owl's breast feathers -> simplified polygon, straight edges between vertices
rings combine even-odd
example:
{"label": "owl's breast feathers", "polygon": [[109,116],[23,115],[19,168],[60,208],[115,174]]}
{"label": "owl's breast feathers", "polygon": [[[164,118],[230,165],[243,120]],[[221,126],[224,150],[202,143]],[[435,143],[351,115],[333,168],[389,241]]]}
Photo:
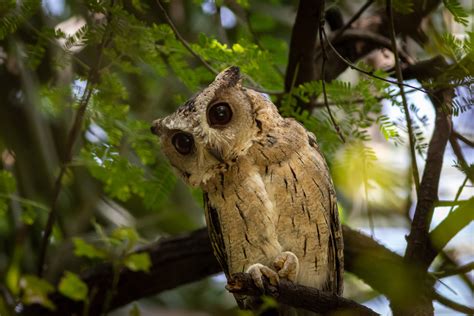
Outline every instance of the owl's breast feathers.
{"label": "owl's breast feathers", "polygon": [[314,135],[308,132],[294,120],[283,119],[275,128],[264,130],[245,155],[239,158],[235,164],[212,179],[204,189],[205,193],[206,216],[210,237],[216,256],[227,276],[236,272],[245,272],[250,265],[259,263],[270,266],[277,255],[283,251],[293,252],[298,258],[300,265],[297,283],[337,293],[342,293],[343,253],[342,232],[338,217],[335,193],[326,163],[317,146]]}

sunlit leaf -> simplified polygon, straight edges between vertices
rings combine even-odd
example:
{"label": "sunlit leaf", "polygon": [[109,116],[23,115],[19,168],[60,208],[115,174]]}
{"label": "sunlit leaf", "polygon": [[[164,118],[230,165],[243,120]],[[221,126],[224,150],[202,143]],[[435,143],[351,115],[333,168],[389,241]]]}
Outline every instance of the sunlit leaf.
{"label": "sunlit leaf", "polygon": [[73,300],[78,301],[86,301],[88,293],[88,289],[87,285],[80,279],[78,275],[68,271],[66,271],[59,283],[58,289],[61,294]]}
{"label": "sunlit leaf", "polygon": [[142,252],[143,253],[138,253],[132,254],[126,257],[124,263],[127,268],[133,271],[138,271],[149,272],[149,270],[151,266],[151,261],[150,257],[148,253]]}
{"label": "sunlit leaf", "polygon": [[50,283],[45,280],[32,275],[23,275],[20,280],[20,287],[22,290],[22,302],[27,305],[34,304],[39,304],[53,311],[56,308],[54,304],[48,297],[50,293],[54,292],[54,287]]}
{"label": "sunlit leaf", "polygon": [[106,257],[106,253],[102,250],[84,241],[83,239],[79,238],[73,238],[74,248],[74,253],[76,256],[89,258],[92,259],[102,259]]}

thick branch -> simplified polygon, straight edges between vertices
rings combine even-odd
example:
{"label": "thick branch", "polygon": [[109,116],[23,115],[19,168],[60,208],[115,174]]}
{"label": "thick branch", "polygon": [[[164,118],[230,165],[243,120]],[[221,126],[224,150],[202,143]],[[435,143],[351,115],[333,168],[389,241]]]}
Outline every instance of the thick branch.
{"label": "thick branch", "polygon": [[452,89],[444,89],[435,92],[435,97],[430,97],[436,111],[436,117],[434,131],[431,139],[429,145],[425,168],[423,174],[418,193],[418,199],[411,227],[410,233],[407,239],[407,248],[405,254],[405,260],[408,264],[412,265],[415,269],[412,275],[413,281],[419,288],[418,295],[414,296],[405,295],[403,299],[398,301],[392,300],[395,315],[433,315],[432,297],[430,288],[431,284],[424,284],[425,279],[424,276],[433,259],[437,253],[433,251],[429,235],[429,229],[435,203],[438,199],[438,190],[445,149],[451,133],[452,122],[449,114],[444,113],[443,109],[446,109],[451,103],[453,93]]}
{"label": "thick branch", "polygon": [[294,307],[325,314],[348,313],[352,315],[379,315],[367,307],[350,300],[346,299],[335,294],[321,291],[314,288],[296,284],[286,280],[281,280],[276,288],[264,280],[264,284],[265,288],[263,292],[256,287],[250,275],[245,273],[236,273],[228,283],[227,288],[230,292],[243,295],[260,296],[264,294],[274,298],[280,303]]}
{"label": "thick branch", "polygon": [[416,263],[426,271],[432,260],[431,256],[428,256],[430,243],[428,231],[435,202],[438,200],[438,193],[439,183],[445,149],[451,133],[452,124],[450,115],[443,112],[443,108],[447,105],[451,104],[452,94],[452,88],[435,92],[436,98],[431,98],[436,110],[436,117],[434,131],[429,145],[425,167],[420,187],[418,199],[412,223],[405,256],[407,262]]}
{"label": "thick branch", "polygon": [[285,92],[289,92],[293,86],[297,86],[302,83],[314,80],[316,75],[315,70],[314,57],[318,31],[318,26],[321,19],[321,0],[316,1],[306,0],[301,0],[298,7],[296,18],[293,28],[291,38],[288,64],[285,79]]}
{"label": "thick branch", "polygon": [[[222,271],[212,252],[207,230],[203,228],[192,233],[176,237],[163,239],[155,243],[138,250],[149,252],[152,263],[152,267],[149,273],[133,272],[126,270],[122,270],[116,292],[110,304],[110,311],[138,299],[165,291],[187,283],[193,282]],[[392,252],[369,237],[343,225],[345,245],[344,253],[346,270],[355,274],[373,288],[389,297],[396,296],[399,291],[406,291],[410,288],[408,280],[401,282],[407,273],[402,257]],[[98,313],[102,310],[105,294],[110,287],[112,280],[112,267],[108,264],[104,264],[86,271],[81,278],[86,282],[91,290],[95,289],[96,295],[91,298],[90,314]],[[57,306],[56,311],[45,310],[37,306],[26,306],[21,315],[69,315],[81,312],[83,305],[56,294],[51,298]]]}

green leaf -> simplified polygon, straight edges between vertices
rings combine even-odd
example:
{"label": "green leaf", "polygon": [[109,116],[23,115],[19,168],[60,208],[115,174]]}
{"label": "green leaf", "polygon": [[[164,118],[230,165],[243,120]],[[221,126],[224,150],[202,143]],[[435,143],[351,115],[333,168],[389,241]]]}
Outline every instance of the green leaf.
{"label": "green leaf", "polygon": [[455,21],[467,27],[469,24],[469,19],[468,21],[469,16],[468,12],[461,5],[457,0],[443,0],[444,5],[451,13],[452,14]]}
{"label": "green leaf", "polygon": [[28,225],[32,225],[36,219],[38,214],[38,209],[30,205],[24,204],[23,207],[21,214],[21,220],[24,224]]}
{"label": "green leaf", "polygon": [[32,275],[24,275],[20,280],[20,286],[23,294],[21,299],[23,303],[28,305],[33,304],[39,304],[51,310],[55,310],[55,306],[52,301],[48,298],[48,294],[52,293],[54,291],[54,287],[48,282],[42,279]]}
{"label": "green leaf", "polygon": [[4,170],[0,170],[0,192],[9,194],[10,193],[14,192],[16,187],[16,182],[11,172]]}
{"label": "green leaf", "polygon": [[92,259],[101,259],[106,258],[106,253],[102,250],[84,241],[83,239],[79,238],[73,238],[74,248],[75,246],[74,253],[75,255],[80,257],[84,257]]}
{"label": "green leaf", "polygon": [[87,284],[82,281],[79,276],[71,272],[66,271],[64,275],[61,279],[58,288],[60,293],[65,296],[75,301],[86,301],[88,293],[88,288]]}
{"label": "green leaf", "polygon": [[113,230],[110,236],[112,240],[113,239],[119,242],[120,243],[127,243],[130,248],[134,246],[135,246],[139,239],[139,237],[138,233],[134,228],[130,227],[120,227]]}
{"label": "green leaf", "polygon": [[140,271],[149,272],[149,270],[151,266],[151,260],[149,254],[145,252],[141,252],[143,253],[138,253],[132,254],[126,257],[124,263],[127,268],[133,271]]}

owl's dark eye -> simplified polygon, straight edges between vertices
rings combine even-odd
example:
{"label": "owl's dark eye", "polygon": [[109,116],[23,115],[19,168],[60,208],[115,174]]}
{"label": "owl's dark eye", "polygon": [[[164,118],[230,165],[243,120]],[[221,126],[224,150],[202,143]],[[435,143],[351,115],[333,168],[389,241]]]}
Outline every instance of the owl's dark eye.
{"label": "owl's dark eye", "polygon": [[232,111],[228,103],[222,102],[212,105],[208,110],[208,121],[211,126],[221,126],[225,125],[229,123],[232,117]]}
{"label": "owl's dark eye", "polygon": [[179,153],[183,155],[187,155],[191,153],[193,149],[194,142],[193,138],[190,134],[182,132],[178,132],[172,136],[172,143],[175,148]]}

